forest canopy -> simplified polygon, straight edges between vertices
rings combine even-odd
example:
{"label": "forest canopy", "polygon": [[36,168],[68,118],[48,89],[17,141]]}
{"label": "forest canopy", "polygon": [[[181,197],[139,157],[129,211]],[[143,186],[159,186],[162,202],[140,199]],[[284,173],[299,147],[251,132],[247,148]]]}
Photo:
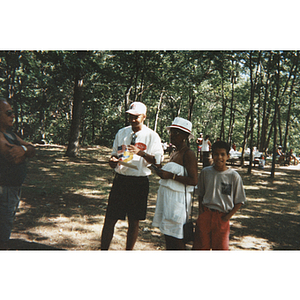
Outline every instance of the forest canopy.
{"label": "forest canopy", "polygon": [[299,51],[259,51],[254,51],[0,51],[0,96],[8,98],[12,105],[16,116],[15,130],[24,138],[36,143],[52,143],[72,146],[69,153],[77,155],[79,145],[102,145],[111,146],[116,132],[128,122],[125,112],[132,101],[142,101],[148,106],[146,125],[159,133],[163,141],[169,142],[168,133],[165,129],[177,115],[189,119],[193,125],[193,133],[196,137],[201,133],[210,135],[212,142],[218,137],[243,148],[257,147],[261,152],[282,145],[285,152],[293,147],[295,153],[299,154],[299,112],[300,108],[299,95],[300,84],[299,69]]}

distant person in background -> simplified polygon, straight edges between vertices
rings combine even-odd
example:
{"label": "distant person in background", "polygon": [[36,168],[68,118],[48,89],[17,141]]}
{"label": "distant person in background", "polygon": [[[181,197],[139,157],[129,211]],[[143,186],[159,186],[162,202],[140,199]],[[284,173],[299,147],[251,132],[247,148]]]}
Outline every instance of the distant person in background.
{"label": "distant person in background", "polygon": [[202,145],[203,141],[203,133],[200,133],[200,134],[196,141],[197,147],[197,160],[199,157],[200,154],[200,161],[202,161],[201,152]]}
{"label": "distant person in background", "polygon": [[209,139],[209,135],[206,135],[205,138],[202,143],[202,147],[201,151],[203,156],[203,168],[209,166],[210,164],[209,159],[210,157],[211,143]]}
{"label": "distant person in background", "polygon": [[280,164],[285,158],[285,156],[283,152],[282,151],[282,146],[279,145],[276,153],[276,156],[278,160],[278,164]]}
{"label": "distant person in background", "polygon": [[27,171],[25,159],[35,156],[35,149],[33,145],[24,141],[10,130],[12,129],[14,118],[15,117],[11,106],[4,98],[0,98],[0,249],[5,249],[10,246],[8,245],[13,225],[14,218],[20,201],[21,187],[26,177]]}
{"label": "distant person in background", "polygon": [[295,155],[294,156],[293,149],[291,148],[289,153],[288,156],[288,163],[290,164],[293,159],[294,161],[294,165],[298,165],[299,161]]}
{"label": "distant person in background", "polygon": [[234,142],[233,141],[232,146],[233,150],[236,151],[236,146]]}
{"label": "distant person in background", "polygon": [[260,169],[264,169],[266,161],[265,160],[264,154],[263,156],[262,154],[259,160],[259,167]]}
{"label": "distant person in background", "polygon": [[115,225],[118,220],[125,220],[127,215],[128,221],[128,226],[126,246],[126,250],[132,250],[137,240],[140,220],[146,220],[147,201],[149,190],[149,181],[148,177],[152,172],[147,166],[150,164],[156,164],[155,155],[163,157],[163,150],[159,135],[144,124],[146,117],[146,106],[140,102],[133,102],[128,110],[130,126],[120,129],[116,135],[113,145],[113,149],[109,163],[110,167],[114,169],[116,173],[110,193],[108,203],[101,239],[101,250],[108,250],[114,234],[114,229]]}
{"label": "distant person in background", "polygon": [[266,148],[264,152],[264,154],[266,158],[270,156],[268,152],[268,148]]}

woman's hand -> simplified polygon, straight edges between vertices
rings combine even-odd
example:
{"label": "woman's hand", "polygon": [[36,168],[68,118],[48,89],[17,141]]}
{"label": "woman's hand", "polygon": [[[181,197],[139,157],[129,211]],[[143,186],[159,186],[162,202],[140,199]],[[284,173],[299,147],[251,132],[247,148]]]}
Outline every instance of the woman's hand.
{"label": "woman's hand", "polygon": [[159,170],[161,171],[156,172],[159,177],[163,179],[173,179],[173,176],[174,174],[167,171],[165,171],[161,169]]}

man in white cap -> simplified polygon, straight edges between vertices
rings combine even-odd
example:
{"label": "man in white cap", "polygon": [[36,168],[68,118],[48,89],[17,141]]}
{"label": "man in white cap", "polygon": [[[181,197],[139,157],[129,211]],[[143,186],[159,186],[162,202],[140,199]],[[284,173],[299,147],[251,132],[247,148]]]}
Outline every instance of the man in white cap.
{"label": "man in white cap", "polygon": [[152,171],[146,166],[156,163],[155,156],[163,157],[163,150],[161,144],[161,140],[158,134],[143,124],[146,117],[147,108],[142,102],[134,102],[130,105],[130,109],[126,111],[129,115],[129,121],[131,125],[119,130],[115,137],[113,148],[109,162],[110,167],[114,169],[116,173],[111,191],[109,196],[107,209],[101,239],[101,250],[108,250],[113,237],[115,224],[119,220],[125,220],[126,215],[128,219],[128,230],[127,235],[126,250],[132,250],[137,239],[139,226],[139,220],[146,220],[147,201],[149,190],[149,182],[148,177]]}

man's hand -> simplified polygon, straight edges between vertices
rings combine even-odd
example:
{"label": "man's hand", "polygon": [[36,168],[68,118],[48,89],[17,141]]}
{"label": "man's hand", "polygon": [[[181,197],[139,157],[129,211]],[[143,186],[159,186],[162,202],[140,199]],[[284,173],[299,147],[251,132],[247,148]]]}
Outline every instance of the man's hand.
{"label": "man's hand", "polygon": [[149,163],[151,164],[155,164],[155,159],[154,155],[147,154],[145,157],[145,152],[140,149],[137,147],[133,145],[128,145],[127,148],[128,152],[141,156]]}
{"label": "man's hand", "polygon": [[141,150],[137,147],[133,145],[128,145],[127,148],[128,152],[130,152],[134,154],[139,155],[139,153]]}
{"label": "man's hand", "polygon": [[222,221],[226,222],[230,220],[230,216],[231,215],[227,214],[221,217]]}
{"label": "man's hand", "polygon": [[25,156],[25,150],[20,146],[14,145],[7,143],[6,146],[10,148],[9,149],[7,153],[7,157],[8,161],[15,164],[19,164],[23,162],[24,161],[26,157]]}
{"label": "man's hand", "polygon": [[117,157],[113,156],[112,156],[109,161],[109,166],[114,169],[115,168],[116,168],[119,161]]}

